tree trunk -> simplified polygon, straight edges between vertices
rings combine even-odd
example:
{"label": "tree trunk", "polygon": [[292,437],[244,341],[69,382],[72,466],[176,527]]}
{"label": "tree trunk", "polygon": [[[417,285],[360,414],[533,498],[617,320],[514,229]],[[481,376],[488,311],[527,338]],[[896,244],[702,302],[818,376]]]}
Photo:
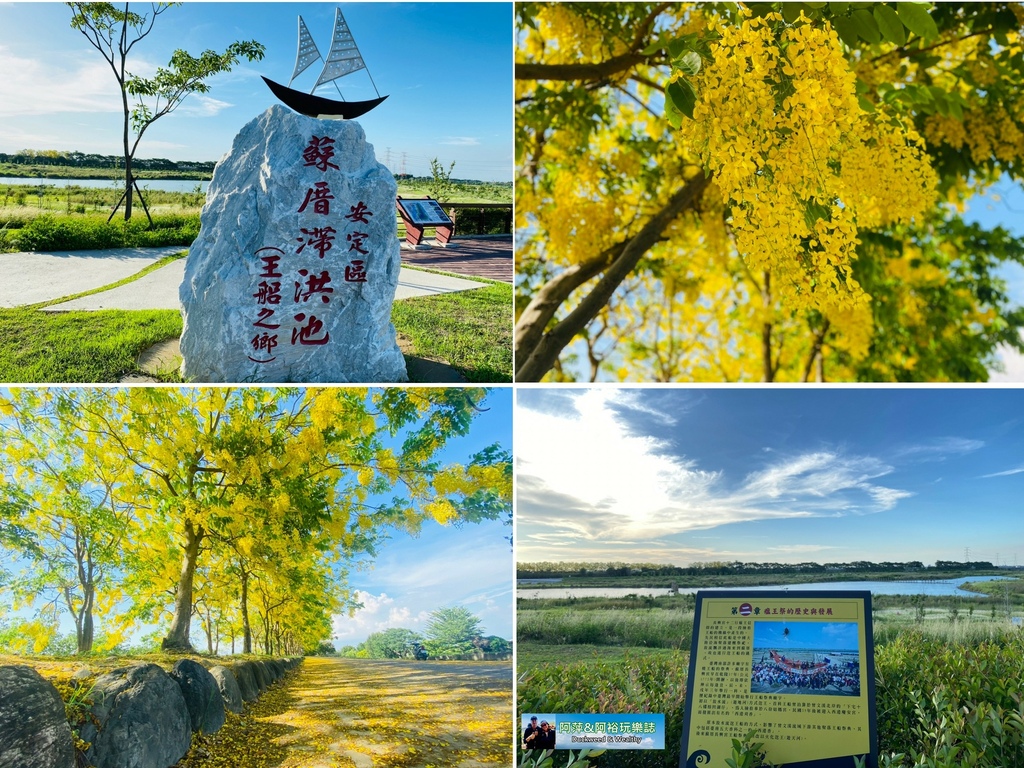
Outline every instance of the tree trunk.
{"label": "tree trunk", "polygon": [[241,575],[241,589],[240,608],[242,620],[243,636],[243,653],[248,654],[252,653],[252,635],[248,612],[248,573],[242,568]]}
{"label": "tree trunk", "polygon": [[174,615],[168,635],[162,642],[162,650],[174,652],[194,652],[189,639],[192,608],[193,584],[195,571],[200,545],[205,532],[201,527],[197,528],[189,521],[185,526],[185,545],[180,578],[175,599]]}

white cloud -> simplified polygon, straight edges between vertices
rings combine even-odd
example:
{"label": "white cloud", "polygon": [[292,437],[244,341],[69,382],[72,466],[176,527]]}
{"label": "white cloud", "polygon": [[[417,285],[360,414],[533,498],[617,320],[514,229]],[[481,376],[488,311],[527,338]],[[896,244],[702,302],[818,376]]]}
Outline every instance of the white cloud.
{"label": "white cloud", "polygon": [[116,83],[109,67],[97,54],[93,57],[79,56],[70,66],[38,60],[18,57],[5,47],[0,47],[0,70],[4,75],[0,80],[0,117],[43,115],[72,112],[118,112],[120,108]]}
{"label": "white cloud", "polygon": [[481,143],[479,139],[475,137],[448,137],[439,143],[443,145],[466,146],[479,146]]}
{"label": "white cloud", "polygon": [[211,117],[215,116],[225,109],[232,107],[233,104],[215,99],[201,94],[193,94],[177,108],[173,114],[180,116],[193,117]]}
{"label": "white cloud", "polygon": [[988,478],[997,477],[1008,476],[1021,473],[1024,473],[1024,467],[1017,468],[1003,471],[984,475],[980,476],[983,478]]}
{"label": "white cloud", "polygon": [[524,550],[535,544],[548,548],[578,548],[590,541],[627,548],[679,533],[745,521],[867,514],[889,510],[912,492],[880,485],[876,480],[895,471],[892,466],[878,458],[824,450],[786,456],[761,453],[768,465],[732,482],[721,470],[706,470],[684,457],[667,455],[667,445],[651,437],[632,435],[618,420],[610,405],[628,405],[619,391],[600,388],[575,395],[574,406],[552,414],[521,407],[516,414],[520,542]]}
{"label": "white cloud", "polygon": [[429,617],[429,611],[419,610],[408,605],[401,605],[386,593],[374,594],[357,590],[354,596],[363,606],[350,617],[346,615],[335,615],[333,621],[333,634],[339,645],[356,645],[364,640],[371,634],[394,627],[400,627],[418,631],[424,627]]}

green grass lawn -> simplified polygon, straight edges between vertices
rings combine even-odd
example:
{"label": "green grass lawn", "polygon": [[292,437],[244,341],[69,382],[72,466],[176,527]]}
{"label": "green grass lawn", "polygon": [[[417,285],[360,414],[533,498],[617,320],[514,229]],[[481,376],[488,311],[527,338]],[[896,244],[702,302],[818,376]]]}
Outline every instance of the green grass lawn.
{"label": "green grass lawn", "polygon": [[[140,353],[158,342],[180,336],[182,325],[181,314],[174,310],[73,312],[51,313],[38,310],[40,306],[0,309],[0,381],[8,383],[116,383],[127,375],[140,372],[136,362]],[[393,318],[397,331],[413,340],[412,355],[447,361],[472,382],[500,383],[512,380],[512,288],[510,284],[488,283],[484,289],[409,299],[394,303]],[[172,375],[166,379],[171,382],[181,381]],[[66,296],[51,303],[67,300]]]}
{"label": "green grass lawn", "polygon": [[462,373],[469,381],[477,383],[500,383],[512,381],[512,284],[494,282],[484,288],[396,301],[393,306],[392,319],[398,332],[412,339],[416,356],[445,360]]}
{"label": "green grass lawn", "polygon": [[144,350],[159,341],[181,335],[182,322],[180,313],[172,310],[71,312],[51,313],[22,308],[0,309],[0,381],[11,383],[116,383],[125,375],[137,371],[136,358]]}

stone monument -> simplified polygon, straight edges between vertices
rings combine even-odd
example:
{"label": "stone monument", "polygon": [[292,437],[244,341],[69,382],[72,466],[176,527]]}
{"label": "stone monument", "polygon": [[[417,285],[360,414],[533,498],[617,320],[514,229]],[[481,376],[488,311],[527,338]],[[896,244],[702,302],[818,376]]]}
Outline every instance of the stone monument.
{"label": "stone monument", "polygon": [[208,383],[388,383],[408,380],[390,316],[400,268],[400,252],[395,215],[396,183],[389,169],[378,163],[360,125],[350,120],[317,119],[274,105],[244,127],[215,170],[201,217],[201,230],[188,255],[179,294],[183,308],[182,375],[188,381]]}

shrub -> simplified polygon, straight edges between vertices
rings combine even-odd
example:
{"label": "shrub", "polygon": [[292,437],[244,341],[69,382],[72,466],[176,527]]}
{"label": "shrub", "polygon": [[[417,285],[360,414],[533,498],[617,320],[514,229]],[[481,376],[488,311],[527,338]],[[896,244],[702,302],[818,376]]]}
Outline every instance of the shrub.
{"label": "shrub", "polygon": [[7,234],[8,244],[21,251],[72,250],[89,250],[126,247],[189,246],[199,234],[199,215],[166,215],[154,217],[154,225],[151,230],[146,219],[136,218],[127,223],[119,220],[108,222],[102,217],[75,218],[45,215],[27,222],[20,230]]}

